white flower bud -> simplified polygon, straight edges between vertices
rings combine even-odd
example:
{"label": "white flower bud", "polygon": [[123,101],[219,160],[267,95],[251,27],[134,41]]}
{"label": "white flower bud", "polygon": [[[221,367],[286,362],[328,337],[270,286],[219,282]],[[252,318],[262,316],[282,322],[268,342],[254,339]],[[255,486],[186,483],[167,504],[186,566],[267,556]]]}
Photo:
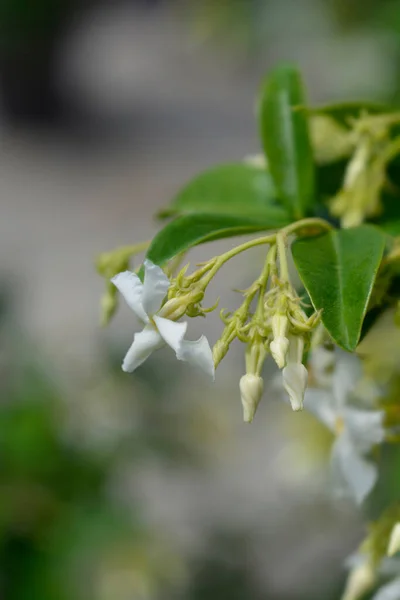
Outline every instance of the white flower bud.
{"label": "white flower bud", "polygon": [[396,553],[400,551],[400,522],[399,522],[397,523],[396,523],[391,532],[390,538],[387,551],[387,555],[390,557],[394,556]]}
{"label": "white flower bud", "polygon": [[373,586],[375,582],[375,574],[374,570],[368,562],[366,562],[356,567],[349,575],[344,592],[341,600],[358,600],[366,594]]}
{"label": "white flower bud", "polygon": [[288,328],[289,324],[287,316],[282,314],[276,313],[271,320],[273,339],[270,344],[270,351],[278,367],[283,368],[286,363],[286,357],[289,347],[289,341],[286,336],[287,336]]}
{"label": "white flower bud", "polygon": [[303,409],[303,402],[308,380],[308,372],[305,366],[300,363],[290,363],[284,368],[282,373],[283,377],[283,386],[288,394],[293,411],[299,411]]}
{"label": "white flower bud", "polygon": [[281,369],[285,366],[286,362],[286,357],[289,347],[289,340],[285,337],[279,337],[270,342],[270,348],[271,354],[275,361],[278,367]]}
{"label": "white flower bud", "polygon": [[245,422],[252,422],[263,393],[263,380],[260,376],[253,374],[246,374],[240,378],[240,390],[243,409],[243,417]]}
{"label": "white flower bud", "polygon": [[302,363],[304,344],[304,340],[302,336],[289,335],[289,348],[287,358],[287,365],[283,370],[283,385],[289,396],[292,408],[295,412],[303,409],[303,402],[308,380],[308,371]]}

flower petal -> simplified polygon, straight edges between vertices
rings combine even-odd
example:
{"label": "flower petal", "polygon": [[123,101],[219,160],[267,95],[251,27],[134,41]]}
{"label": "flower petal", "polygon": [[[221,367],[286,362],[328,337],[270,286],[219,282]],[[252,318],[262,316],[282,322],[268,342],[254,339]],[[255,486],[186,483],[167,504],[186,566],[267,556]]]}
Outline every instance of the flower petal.
{"label": "flower petal", "polygon": [[327,427],[333,432],[335,429],[337,416],[335,404],[333,396],[327,392],[327,391],[315,388],[314,389],[308,388],[305,394],[304,401],[304,408],[310,412]]}
{"label": "flower petal", "polygon": [[378,591],[372,598],[372,600],[400,600],[400,577],[395,579],[388,584],[381,587]]}
{"label": "flower petal", "polygon": [[382,442],[385,436],[385,431],[383,425],[384,415],[383,411],[374,411],[351,408],[344,408],[343,415],[350,437],[351,436],[353,443],[359,453],[364,454],[370,451],[373,446]]}
{"label": "flower petal", "polygon": [[176,353],[179,351],[180,347],[187,329],[187,322],[175,322],[165,318],[158,316],[154,316],[154,321],[160,333],[166,344],[170,346]]}
{"label": "flower petal", "polygon": [[186,361],[202,370],[214,380],[215,378],[215,370],[212,352],[207,338],[203,335],[198,340],[194,341],[182,340],[180,347],[177,352],[177,356],[178,360]]}
{"label": "flower petal", "polygon": [[139,319],[146,323],[148,322],[148,318],[142,303],[143,289],[143,285],[138,276],[134,273],[129,271],[125,271],[114,276],[111,281],[117,288],[124,298],[128,305],[135,313]]}
{"label": "flower petal", "polygon": [[283,385],[289,396],[292,408],[295,411],[302,410],[304,395],[308,379],[308,372],[302,363],[290,363],[282,370],[283,380]]}
{"label": "flower petal", "polygon": [[355,355],[350,354],[340,350],[336,350],[336,364],[333,377],[333,394],[336,404],[338,413],[347,402],[349,396],[355,387],[362,374],[360,359]]}
{"label": "flower petal", "polygon": [[122,370],[126,372],[132,372],[148,358],[152,352],[162,347],[165,343],[158,331],[152,326],[147,326],[141,332],[134,334],[134,340],[125,357],[122,366]]}
{"label": "flower petal", "polygon": [[372,489],[377,479],[377,466],[361,457],[353,445],[349,436],[345,432],[339,436],[334,444],[331,457],[332,477],[336,492],[342,496],[352,496],[360,505]]}
{"label": "flower petal", "polygon": [[153,315],[160,309],[162,302],[166,295],[170,286],[170,282],[167,276],[161,268],[150,261],[147,258],[144,262],[145,275],[144,278],[142,302],[144,309],[148,315]]}

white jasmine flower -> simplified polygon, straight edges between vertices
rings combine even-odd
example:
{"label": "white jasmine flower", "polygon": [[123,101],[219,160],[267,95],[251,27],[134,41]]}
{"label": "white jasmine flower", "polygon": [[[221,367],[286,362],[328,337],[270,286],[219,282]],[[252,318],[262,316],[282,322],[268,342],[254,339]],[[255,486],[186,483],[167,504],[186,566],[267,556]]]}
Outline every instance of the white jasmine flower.
{"label": "white jasmine flower", "polygon": [[395,555],[396,553],[400,551],[400,522],[397,522],[394,526],[391,532],[390,538],[387,551],[388,556],[391,557]]}
{"label": "white jasmine flower", "polygon": [[286,365],[282,372],[283,378],[283,385],[289,396],[290,402],[293,410],[296,411],[302,410],[304,395],[307,386],[308,374],[306,367],[302,363],[304,344],[304,339],[300,336],[289,335],[289,347],[286,359]]}
{"label": "white jasmine flower", "polygon": [[245,422],[251,423],[253,419],[259,403],[262,397],[264,384],[262,378],[257,375],[248,373],[240,378],[240,390],[243,409],[243,417]]}
{"label": "white jasmine flower", "polygon": [[125,372],[132,372],[146,360],[152,352],[166,345],[170,346],[176,354],[177,359],[186,361],[198,367],[214,378],[214,366],[211,349],[205,336],[201,336],[197,341],[189,341],[184,339],[187,327],[187,322],[176,322],[165,317],[169,315],[168,302],[162,307],[162,303],[169,289],[170,281],[161,268],[146,259],[144,263],[145,272],[144,283],[142,283],[137,275],[129,271],[121,272],[110,280],[116,286],[125,299],[128,305],[144,324],[144,329],[134,335],[134,340],[123,361],[122,368]]}
{"label": "white jasmine flower", "polygon": [[372,600],[400,600],[400,576],[389,583],[381,587],[378,591],[372,598]]}
{"label": "white jasmine flower", "polygon": [[384,412],[375,410],[368,410],[349,406],[348,402],[361,374],[360,361],[356,356],[338,352],[338,356],[332,382],[332,390],[316,389],[309,389],[306,394],[304,402],[305,408],[311,412],[337,436],[333,446],[331,460],[332,474],[335,486],[339,494],[354,497],[357,502],[361,503],[371,490],[377,480],[377,468],[373,463],[365,458],[374,445],[381,443],[384,438],[384,431],[383,424]]}

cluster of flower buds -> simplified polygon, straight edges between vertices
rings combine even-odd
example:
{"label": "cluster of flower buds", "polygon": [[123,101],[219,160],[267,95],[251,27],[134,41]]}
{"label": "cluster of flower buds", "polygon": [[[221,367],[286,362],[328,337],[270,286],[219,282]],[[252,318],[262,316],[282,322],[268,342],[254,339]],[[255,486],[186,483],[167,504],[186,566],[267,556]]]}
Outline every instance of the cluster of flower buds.
{"label": "cluster of flower buds", "polygon": [[273,288],[265,295],[265,309],[266,317],[271,324],[272,338],[269,347],[271,354],[279,368],[282,369],[283,385],[289,396],[293,410],[297,411],[303,409],[303,400],[308,378],[308,372],[303,363],[303,357],[305,346],[309,341],[312,330],[317,326],[320,318],[320,313],[313,313],[311,317],[307,317],[301,306],[301,301],[295,290],[288,281],[283,282],[274,276]]}
{"label": "cluster of flower buds", "polygon": [[399,151],[398,142],[390,139],[390,127],[399,119],[398,115],[394,116],[375,116],[367,115],[355,120],[350,135],[353,141],[354,151],[346,170],[343,185],[340,191],[332,198],[330,208],[333,215],[340,218],[342,227],[353,227],[359,225],[367,218],[379,215],[381,211],[381,193],[385,186],[389,188],[386,170],[389,163]]}

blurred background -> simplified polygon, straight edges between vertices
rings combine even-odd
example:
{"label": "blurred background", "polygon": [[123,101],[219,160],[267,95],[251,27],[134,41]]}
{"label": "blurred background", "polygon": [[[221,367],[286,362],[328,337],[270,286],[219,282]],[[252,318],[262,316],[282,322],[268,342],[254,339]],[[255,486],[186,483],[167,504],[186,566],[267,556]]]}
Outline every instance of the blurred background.
{"label": "blurred background", "polygon": [[[241,348],[234,348],[221,366],[214,386],[161,350],[132,376],[123,375],[119,366],[137,325],[125,305],[107,331],[99,328],[99,300],[104,285],[93,266],[97,253],[150,238],[158,228],[152,216],[193,174],[217,162],[236,160],[259,150],[254,115],[255,94],[264,72],[281,61],[295,61],[302,69],[312,102],[365,98],[396,101],[400,93],[400,0],[43,0],[0,0],[0,598],[7,600],[259,600],[339,599],[345,575],[343,564],[363,536],[361,520],[351,505],[331,501],[326,464],[330,439],[308,415],[293,415],[277,394],[273,367],[265,375],[271,383],[252,427],[243,424],[237,381],[244,368]],[[257,274],[257,252],[228,266],[211,292],[210,301],[223,292],[222,306],[235,307],[235,294],[225,290],[245,287]],[[192,336],[203,330],[214,344],[222,327],[214,314],[204,323],[193,323]],[[223,244],[197,248],[193,260],[210,258]]]}

